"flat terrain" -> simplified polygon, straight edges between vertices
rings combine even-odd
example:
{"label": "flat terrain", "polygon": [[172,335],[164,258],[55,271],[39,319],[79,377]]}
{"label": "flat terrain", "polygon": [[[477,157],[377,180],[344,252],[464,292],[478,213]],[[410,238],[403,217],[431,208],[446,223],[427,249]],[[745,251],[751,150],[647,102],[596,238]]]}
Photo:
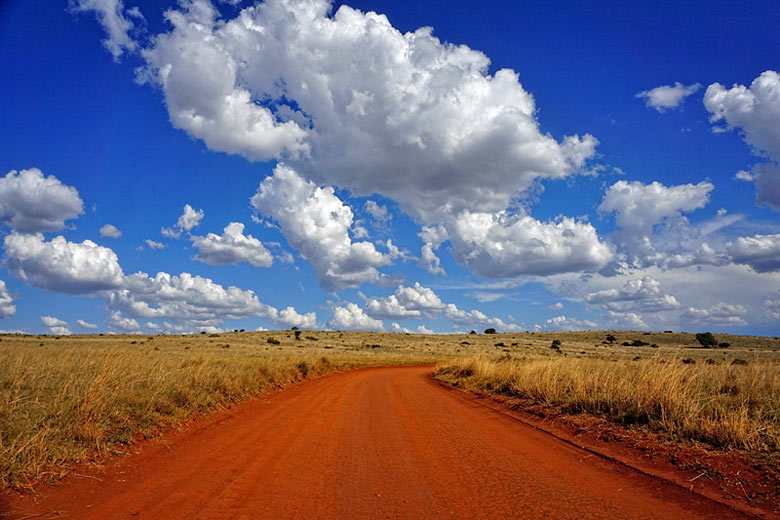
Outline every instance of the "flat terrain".
{"label": "flat terrain", "polygon": [[451,390],[431,378],[432,367],[366,369],[329,375],[259,399],[248,401],[232,410],[197,421],[192,428],[172,435],[166,443],[145,442],[137,452],[101,467],[77,470],[53,487],[43,487],[38,494],[26,497],[6,493],[1,511],[9,518],[151,519],[206,518],[664,518],[742,518],[740,514],[657,479],[651,478],[582,450],[478,404],[469,394]]}

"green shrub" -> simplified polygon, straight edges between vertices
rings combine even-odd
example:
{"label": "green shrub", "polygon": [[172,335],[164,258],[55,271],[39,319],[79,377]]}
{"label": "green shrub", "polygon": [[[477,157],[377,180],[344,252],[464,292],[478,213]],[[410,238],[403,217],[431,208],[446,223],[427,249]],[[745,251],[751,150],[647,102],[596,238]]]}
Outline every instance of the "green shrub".
{"label": "green shrub", "polygon": [[496,330],[493,328],[488,328],[483,332],[486,334],[496,334]]}
{"label": "green shrub", "polygon": [[696,339],[702,347],[706,348],[718,345],[718,343],[715,337],[709,332],[703,333],[696,333]]}
{"label": "green shrub", "polygon": [[274,338],[268,338],[267,341],[267,343],[274,345],[279,345],[280,343],[280,341]]}

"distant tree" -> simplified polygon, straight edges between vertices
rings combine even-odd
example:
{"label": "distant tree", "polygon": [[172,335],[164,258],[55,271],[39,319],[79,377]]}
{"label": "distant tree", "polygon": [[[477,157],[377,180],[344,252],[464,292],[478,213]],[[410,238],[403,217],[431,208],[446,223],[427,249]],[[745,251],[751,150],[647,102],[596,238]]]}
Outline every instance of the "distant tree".
{"label": "distant tree", "polygon": [[302,331],[296,329],[294,331],[296,341],[297,340],[300,338],[301,332]]}
{"label": "distant tree", "polygon": [[701,346],[705,348],[709,347],[716,346],[718,343],[715,337],[709,332],[703,333],[696,333],[696,340],[699,342]]}
{"label": "distant tree", "polygon": [[477,334],[475,330],[471,330],[470,333],[471,334]]}
{"label": "distant tree", "polygon": [[496,334],[496,330],[493,328],[488,328],[483,332],[486,334]]}

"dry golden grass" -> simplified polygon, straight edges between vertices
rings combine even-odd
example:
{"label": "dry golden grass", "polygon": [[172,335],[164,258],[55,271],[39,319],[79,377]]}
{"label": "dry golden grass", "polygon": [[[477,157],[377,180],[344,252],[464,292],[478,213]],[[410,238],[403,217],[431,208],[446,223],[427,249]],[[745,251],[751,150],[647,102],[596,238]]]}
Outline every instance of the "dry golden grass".
{"label": "dry golden grass", "polygon": [[[58,475],[73,462],[93,460],[118,449],[138,436],[155,436],[164,428],[180,425],[197,412],[207,412],[311,376],[336,370],[373,365],[431,364],[467,356],[522,356],[535,361],[492,362],[486,357],[442,365],[452,378],[459,367],[478,363],[481,376],[458,377],[485,386],[494,377],[509,377],[508,381],[531,381],[508,375],[507,369],[545,374],[549,384],[541,395],[560,400],[568,392],[594,402],[582,409],[630,417],[622,411],[631,394],[645,396],[634,405],[633,416],[641,418],[644,410],[652,411],[655,401],[670,400],[668,388],[658,383],[668,376],[667,385],[682,385],[680,393],[699,391],[697,404],[673,405],[674,415],[660,419],[648,414],[653,425],[664,425],[680,435],[718,439],[723,446],[777,446],[778,398],[778,365],[780,341],[771,338],[723,337],[733,345],[725,350],[687,349],[696,343],[692,335],[614,332],[618,345],[602,345],[606,332],[513,334],[495,335],[419,335],[301,331],[298,339],[292,331],[179,336],[0,336],[0,486],[20,486]],[[617,400],[606,407],[574,388],[570,380],[600,381],[600,385],[622,389],[611,391]],[[619,347],[621,342],[641,338],[660,347]],[[749,361],[748,367],[731,367],[727,364],[736,357]],[[549,349],[552,338],[562,339],[561,352]],[[710,415],[734,409],[740,412],[711,420]],[[696,365],[681,365],[682,356],[699,360]],[[628,363],[636,357],[660,359]],[[704,359],[712,359],[719,365],[705,365]],[[663,365],[661,358],[674,361]]]}
{"label": "dry golden grass", "polygon": [[744,449],[755,453],[776,451],[780,446],[780,364],[775,361],[754,361],[744,365],[735,365],[729,362],[691,363],[691,359],[659,354],[646,359],[612,361],[607,359],[552,357],[515,357],[504,353],[501,357],[480,355],[439,364],[436,369],[437,378],[468,389],[487,391],[525,399],[530,402],[560,407],[564,412],[576,413],[585,412],[599,415],[624,425],[641,425],[666,434],[675,439],[691,439],[704,442],[716,447]]}

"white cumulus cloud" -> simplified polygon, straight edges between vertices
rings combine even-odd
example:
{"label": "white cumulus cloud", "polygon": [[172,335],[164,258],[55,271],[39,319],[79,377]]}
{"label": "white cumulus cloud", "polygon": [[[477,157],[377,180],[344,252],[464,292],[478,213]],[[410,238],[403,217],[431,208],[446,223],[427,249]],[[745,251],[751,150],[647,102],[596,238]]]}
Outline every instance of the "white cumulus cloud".
{"label": "white cumulus cloud", "polygon": [[251,160],[281,159],[291,164],[313,182],[351,189],[355,195],[381,194],[397,201],[405,211],[428,225],[444,214],[455,214],[462,210],[494,212],[504,210],[511,199],[541,179],[559,179],[577,173],[594,153],[597,140],[590,135],[565,137],[559,142],[539,129],[534,98],[521,86],[517,72],[505,68],[489,74],[489,57],[466,46],[443,43],[427,27],[403,34],[391,25],[383,14],[364,13],[343,4],[332,16],[330,2],[323,0],[299,2],[272,0],[245,9],[233,19],[221,20],[209,1],[195,0],[165,14],[172,29],[156,37],[153,47],[142,51],[147,64],[141,78],[161,85],[172,123],[205,142],[211,149],[244,155]]}
{"label": "white cumulus cloud", "polygon": [[320,284],[328,290],[358,287],[366,282],[376,282],[379,278],[377,267],[391,264],[390,257],[376,250],[373,244],[365,241],[354,242],[348,234],[353,222],[353,214],[350,208],[341,201],[330,187],[322,188],[304,179],[288,166],[278,165],[273,174],[262,181],[251,202],[257,211],[276,220],[289,244],[311,263],[316,271]]}
{"label": "white cumulus cloud", "polygon": [[608,289],[590,293],[585,296],[585,301],[591,304],[596,304],[614,312],[640,311],[645,312],[655,312],[675,309],[681,306],[674,296],[663,292],[659,281],[649,276],[639,279],[626,281],[621,289]]}
{"label": "white cumulus cloud", "polygon": [[350,302],[343,306],[338,306],[333,309],[332,316],[326,325],[333,330],[344,330],[351,331],[355,330],[370,331],[384,331],[383,321],[369,317],[358,305]]}
{"label": "white cumulus cloud", "polygon": [[137,44],[129,34],[135,25],[132,18],[143,18],[137,8],[125,9],[122,0],[70,0],[69,4],[71,9],[76,12],[94,12],[98,20],[103,27],[107,36],[103,43],[116,61],[126,51],[133,51],[137,49]]}
{"label": "white cumulus cloud", "polygon": [[274,261],[272,255],[259,240],[250,235],[243,235],[244,224],[237,222],[231,222],[225,227],[221,236],[214,233],[209,233],[205,236],[191,236],[193,246],[198,249],[195,259],[210,265],[225,265],[246,262],[256,267],[270,267]]}
{"label": "white cumulus cloud", "polygon": [[565,314],[548,319],[545,323],[545,329],[553,331],[566,331],[589,330],[595,329],[599,326],[596,322],[589,320],[581,320],[565,316]]}
{"label": "white cumulus cloud", "polygon": [[81,319],[77,319],[77,324],[79,328],[87,330],[95,330],[99,327],[95,324],[93,324],[85,321]]}
{"label": "white cumulus cloud", "polygon": [[122,315],[120,312],[114,310],[106,321],[110,328],[125,333],[138,333],[141,331],[141,327],[136,320]]}
{"label": "white cumulus cloud", "polygon": [[521,275],[546,275],[566,272],[595,271],[607,264],[614,256],[608,245],[601,243],[594,228],[591,224],[564,217],[551,222],[541,222],[527,215],[510,216],[502,213],[496,214],[463,212],[448,229],[454,258],[474,272],[486,277],[513,277]]}
{"label": "white cumulus cloud", "polygon": [[199,225],[205,214],[203,210],[196,210],[188,204],[185,204],[182,215],[180,215],[173,227],[165,227],[161,228],[161,234],[166,237],[171,238],[179,238],[182,232],[190,232]]}
{"label": "white cumulus cloud", "polygon": [[756,235],[749,237],[740,237],[727,245],[727,249],[732,261],[748,265],[759,273],[776,271],[780,270],[780,234],[772,235]]}
{"label": "white cumulus cloud", "polygon": [[747,323],[744,318],[748,311],[741,305],[734,305],[721,302],[709,308],[701,309],[690,307],[685,311],[684,316],[700,322],[722,325],[746,325]]}
{"label": "white cumulus cloud", "polygon": [[16,313],[16,307],[14,303],[13,304],[14,300],[8,290],[5,281],[0,280],[0,318],[8,318],[12,316]]}
{"label": "white cumulus cloud", "polygon": [[67,241],[63,236],[57,236],[47,243],[41,233],[30,235],[13,233],[5,237],[4,243],[5,255],[3,261],[6,268],[15,276],[30,284],[54,291],[75,294],[82,294],[120,287],[123,282],[123,273],[114,251],[88,240],[79,243]]}
{"label": "white cumulus cloud", "polygon": [[250,317],[275,317],[277,310],[261,302],[253,291],[231,286],[226,288],[210,279],[184,272],[177,276],[162,272],[153,277],[140,272],[126,276],[121,289],[112,291],[108,297],[109,307],[135,318],[159,319],[170,319],[196,325],[217,325],[226,319],[240,319]]}
{"label": "white cumulus cloud", "polygon": [[106,237],[118,239],[122,236],[122,232],[118,228],[111,224],[106,224],[99,229],[99,233],[101,237]]}
{"label": "white cumulus cloud", "polygon": [[701,84],[697,83],[686,86],[677,81],[673,86],[669,85],[660,86],[652,89],[643,91],[636,94],[637,98],[644,99],[647,107],[651,107],[660,112],[675,108],[681,105],[685,98],[695,93],[701,88]]}
{"label": "white cumulus cloud", "polygon": [[704,98],[704,105],[711,114],[710,120],[714,123],[723,122],[725,126],[715,127],[719,129],[738,129],[755,154],[771,161],[755,165],[751,171],[755,178],[757,190],[756,203],[766,204],[776,210],[780,210],[780,132],[776,129],[780,128],[780,74],[772,70],[767,70],[754,79],[750,87],[735,84],[729,89],[718,83],[713,83],[707,88]]}
{"label": "white cumulus cloud", "polygon": [[41,321],[46,328],[48,334],[57,335],[68,335],[72,334],[67,322],[52,316],[41,316]]}
{"label": "white cumulus cloud", "polygon": [[317,327],[316,316],[316,312],[311,312],[303,314],[298,313],[293,307],[289,306],[277,312],[276,309],[272,309],[270,317],[274,324],[287,328],[297,327],[300,329],[313,329]]}
{"label": "white cumulus cloud", "polygon": [[76,218],[84,212],[82,201],[75,187],[63,185],[56,177],[51,175],[47,177],[37,168],[19,171],[13,170],[0,179],[0,222],[8,225],[15,230],[27,233],[62,230],[65,226],[65,221]]}

